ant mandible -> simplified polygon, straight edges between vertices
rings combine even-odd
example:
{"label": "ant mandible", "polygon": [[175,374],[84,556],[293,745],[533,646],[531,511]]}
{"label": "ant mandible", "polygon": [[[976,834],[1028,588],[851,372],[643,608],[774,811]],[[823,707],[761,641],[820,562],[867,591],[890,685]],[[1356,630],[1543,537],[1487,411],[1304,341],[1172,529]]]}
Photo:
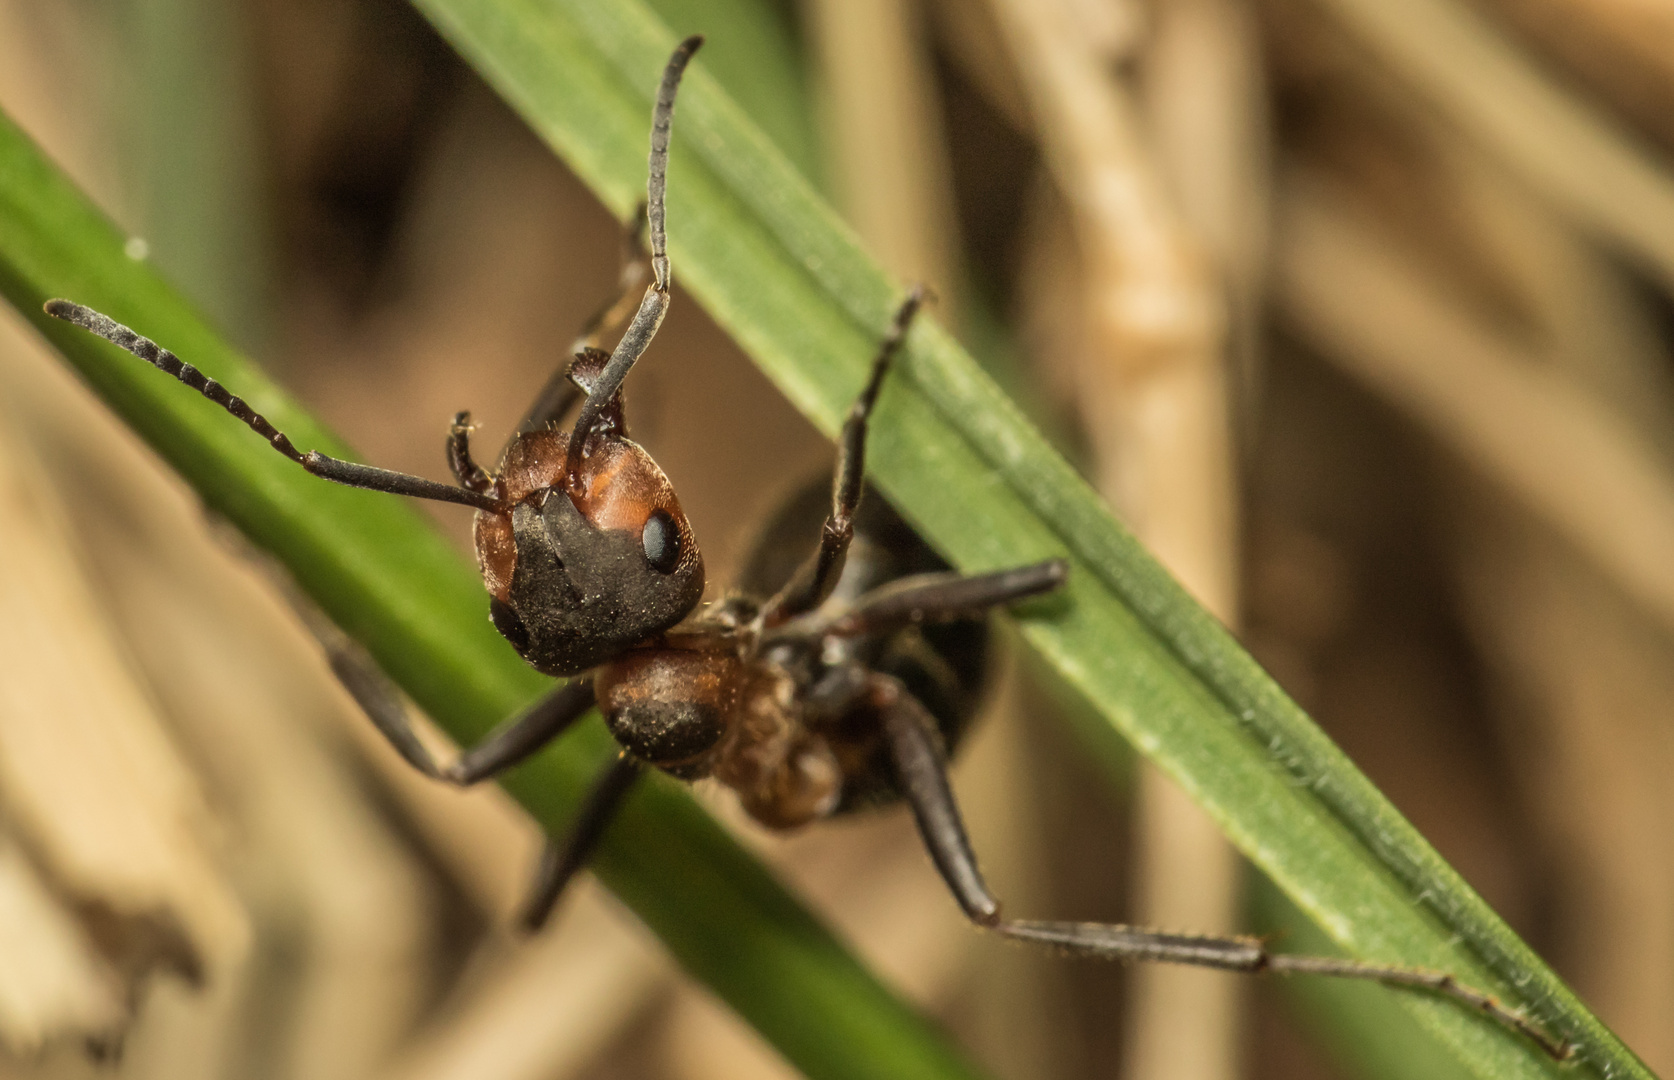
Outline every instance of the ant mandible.
{"label": "ant mandible", "polygon": [[[970,716],[989,609],[1050,591],[1066,579],[1063,559],[969,577],[950,572],[883,502],[862,499],[867,423],[891,363],[921,304],[922,290],[913,290],[897,311],[841,433],[830,503],[814,554],[792,572],[767,571],[798,515],[785,516],[753,559],[758,594],[737,593],[698,612],[706,578],[699,548],[669,480],[646,451],[628,438],[620,386],[661,325],[671,300],[664,195],[675,90],[702,37],[682,41],[664,70],[653,111],[646,208],[652,280],[613,353],[594,347],[597,331],[631,300],[631,289],[590,323],[571,364],[545,385],[491,473],[472,459],[467,413],[455,417],[445,447],[457,486],[302,451],[248,404],[165,349],[93,310],[61,299],[46,303],[46,312],[99,335],[201,392],[313,475],[354,487],[473,507],[476,549],[495,627],[533,668],[568,681],[444,767],[420,743],[401,704],[352,652],[332,649],[333,669],[375,724],[407,762],[433,778],[465,787],[495,776],[543,747],[597,704],[622,751],[589,788],[569,835],[548,845],[522,918],[529,930],[541,926],[567,883],[587,862],[618,806],[648,764],[686,781],[710,776],[734,790],[751,816],[770,828],[789,829],[875,802],[905,799],[938,871],[971,922],[1006,936],[1097,958],[1180,963],[1241,972],[1300,972],[1371,980],[1445,995],[1527,1036],[1556,1058],[1570,1052],[1526,1018],[1444,973],[1269,952],[1258,939],[1169,933],[1114,924],[1007,920],[981,875],[947,778],[946,759]],[[857,529],[895,549],[844,571]],[[555,425],[580,398],[580,409],[567,432]]]}

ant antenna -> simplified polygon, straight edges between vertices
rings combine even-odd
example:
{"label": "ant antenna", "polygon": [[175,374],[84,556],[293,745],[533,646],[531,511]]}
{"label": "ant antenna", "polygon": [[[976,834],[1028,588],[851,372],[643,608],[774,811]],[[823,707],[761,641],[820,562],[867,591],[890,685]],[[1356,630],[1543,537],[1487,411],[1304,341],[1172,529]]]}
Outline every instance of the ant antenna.
{"label": "ant antenna", "polygon": [[629,370],[648,347],[668,310],[671,275],[666,251],[665,202],[668,153],[676,93],[686,67],[704,39],[700,34],[686,38],[670,57],[660,82],[653,114],[647,195],[647,218],[649,226],[653,279],[633,320],[582,405],[572,432],[567,452],[567,472],[572,484],[578,476],[583,444],[600,414],[614,397]]}
{"label": "ant antenna", "polygon": [[171,352],[116,321],[90,308],[66,300],[54,299],[43,305],[46,314],[70,323],[106,340],[158,368],[222,407],[268,441],[274,449],[298,464],[304,464],[304,455],[296,449],[287,436],[254,410],[242,399]]}
{"label": "ant antenna", "polygon": [[314,451],[300,452],[285,434],[238,396],[168,350],[101,313],[68,300],[54,299],[44,305],[45,312],[106,340],[173,377],[215,403],[267,440],[275,450],[313,474],[348,486],[470,506],[479,510],[498,511],[506,509],[502,501],[485,491],[456,487],[421,478],[335,458]]}

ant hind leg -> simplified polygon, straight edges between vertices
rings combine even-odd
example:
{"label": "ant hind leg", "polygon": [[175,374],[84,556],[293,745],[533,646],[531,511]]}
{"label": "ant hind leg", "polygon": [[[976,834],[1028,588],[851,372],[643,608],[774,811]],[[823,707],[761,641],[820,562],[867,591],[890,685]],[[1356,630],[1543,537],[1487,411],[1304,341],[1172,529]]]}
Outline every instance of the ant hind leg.
{"label": "ant hind leg", "polygon": [[872,676],[872,702],[879,711],[898,782],[911,807],[933,861],[970,921],[1010,938],[1049,946],[1076,955],[1112,960],[1176,963],[1253,974],[1267,971],[1361,979],[1444,996],[1530,1039],[1555,1060],[1568,1059],[1572,1049],[1515,1010],[1507,1008],[1489,994],[1464,985],[1445,973],[1341,959],[1270,953],[1260,941],[1252,938],[1167,933],[1141,927],[1089,922],[1010,921],[1002,918],[999,902],[984,883],[949,784],[933,720],[899,682],[887,676]]}

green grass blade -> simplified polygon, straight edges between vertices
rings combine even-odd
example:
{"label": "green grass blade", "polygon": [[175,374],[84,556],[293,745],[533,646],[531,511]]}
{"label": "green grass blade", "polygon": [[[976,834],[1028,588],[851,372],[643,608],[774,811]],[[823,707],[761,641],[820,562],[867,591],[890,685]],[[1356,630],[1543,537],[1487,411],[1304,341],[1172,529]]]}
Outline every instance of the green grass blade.
{"label": "green grass blade", "polygon": [[[1465,1080],[1472,1074],[1440,1046],[1379,987],[1371,984],[1342,985],[1315,979],[1289,979],[1281,989],[1303,1026],[1350,1074],[1369,1080]],[[1248,884],[1256,931],[1273,936],[1287,950],[1333,956],[1339,950],[1265,877],[1256,873]]]}
{"label": "green grass blade", "polygon": [[[945,333],[926,321],[917,327],[880,407],[869,463],[875,480],[939,548],[969,571],[1067,554],[1075,567],[1067,591],[1033,606],[1023,632],[1054,668],[1098,708],[1105,719],[1207,806],[1237,845],[1349,954],[1451,971],[1523,1005],[1577,1046],[1580,1058],[1610,1076],[1649,1076],[1644,1067],[1501,921],[1218,624],[1197,606],[1117,524],[1086,486]],[[670,243],[677,278],[817,425],[831,433],[864,377],[865,363],[902,291],[869,259],[831,211],[717,87],[700,57],[683,91],[670,180]],[[635,0],[416,0],[445,35],[619,216],[630,213],[643,185],[646,110],[673,34]],[[1556,1068],[1531,1045],[1446,1003],[1405,993],[1401,1006],[1479,1076],[1554,1075]]]}
{"label": "green grass blade", "polygon": [[[231,386],[305,446],[342,454],[346,449],[227,346],[155,272],[123,255],[124,237],[0,114],[0,292],[39,327],[102,397],[196,488],[206,503],[287,564],[305,589],[455,738],[468,742],[552,684],[523,665],[487,623],[485,597],[474,570],[401,500],[317,481],[278,455],[213,405],[126,354],[41,312],[44,300],[61,295],[88,303],[166,343],[201,369]],[[682,965],[712,988],[809,1076],[859,1080],[890,1074],[955,1079],[979,1075],[929,1022],[885,989],[671,780],[635,792],[595,864],[603,880],[662,938]],[[506,787],[550,829],[562,829],[586,780],[613,750],[606,732],[588,724],[507,778]]]}

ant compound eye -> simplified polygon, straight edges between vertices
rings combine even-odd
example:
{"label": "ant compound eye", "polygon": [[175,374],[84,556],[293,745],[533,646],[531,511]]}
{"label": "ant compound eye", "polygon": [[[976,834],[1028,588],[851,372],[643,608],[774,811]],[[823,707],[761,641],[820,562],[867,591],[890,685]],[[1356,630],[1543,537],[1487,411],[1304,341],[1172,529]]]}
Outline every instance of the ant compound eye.
{"label": "ant compound eye", "polygon": [[680,532],[673,519],[665,510],[659,509],[652,513],[644,525],[642,535],[643,550],[650,565],[659,572],[665,574],[671,573],[679,561],[681,553],[681,543]]}

